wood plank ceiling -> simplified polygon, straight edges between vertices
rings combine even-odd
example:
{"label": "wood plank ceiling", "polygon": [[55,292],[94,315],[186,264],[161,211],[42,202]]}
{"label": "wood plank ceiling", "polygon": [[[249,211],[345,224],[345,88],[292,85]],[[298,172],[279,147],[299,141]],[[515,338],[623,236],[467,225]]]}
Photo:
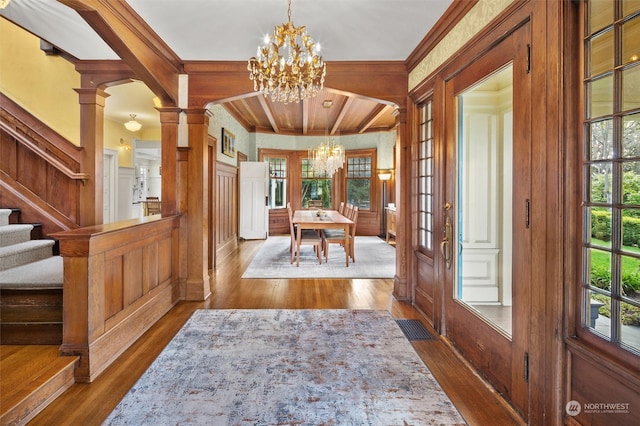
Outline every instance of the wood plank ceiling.
{"label": "wood plank ceiling", "polygon": [[321,136],[326,134],[339,135],[359,134],[368,132],[385,131],[393,129],[396,125],[396,107],[392,104],[340,91],[325,88],[313,98],[296,103],[285,104],[280,102],[273,102],[268,98],[259,93],[253,93],[239,99],[235,99],[222,104],[227,111],[249,132],[266,133],[289,135]]}

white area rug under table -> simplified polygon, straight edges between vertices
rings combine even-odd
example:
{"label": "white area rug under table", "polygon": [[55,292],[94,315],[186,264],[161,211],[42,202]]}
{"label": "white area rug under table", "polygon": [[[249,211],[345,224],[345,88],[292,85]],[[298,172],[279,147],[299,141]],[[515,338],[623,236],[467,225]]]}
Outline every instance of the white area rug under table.
{"label": "white area rug under table", "polygon": [[379,425],[459,425],[465,422],[422,361],[389,313],[385,311],[361,310],[198,310],[188,321],[105,421],[106,425]]}
{"label": "white area rug under table", "polygon": [[322,264],[319,263],[312,246],[301,246],[300,266],[296,267],[296,262],[290,264],[290,236],[270,236],[264,243],[244,273],[242,278],[365,278],[393,278],[395,274],[395,249],[377,236],[356,236],[355,241],[355,262],[350,261],[348,268],[346,265],[344,248],[336,244],[331,244],[329,248],[329,258],[327,263],[322,257]]}

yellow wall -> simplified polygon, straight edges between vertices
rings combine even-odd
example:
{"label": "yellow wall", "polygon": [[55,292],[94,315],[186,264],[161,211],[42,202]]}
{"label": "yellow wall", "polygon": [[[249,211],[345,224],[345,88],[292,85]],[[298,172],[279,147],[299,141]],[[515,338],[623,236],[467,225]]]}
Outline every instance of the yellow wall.
{"label": "yellow wall", "polygon": [[80,87],[80,75],[75,70],[73,64],[58,56],[47,56],[40,50],[39,39],[3,18],[0,18],[0,91],[20,105],[72,143],[79,146],[80,136],[80,109],[78,101],[78,95],[73,89]]}
{"label": "yellow wall", "polygon": [[159,141],[161,140],[161,133],[160,128],[145,129],[144,128],[137,132],[132,132],[125,129],[123,123],[105,119],[104,124],[104,148],[109,148],[118,151],[118,167],[133,167],[132,149],[127,150],[120,143],[121,138],[128,147],[133,147],[133,139]]}

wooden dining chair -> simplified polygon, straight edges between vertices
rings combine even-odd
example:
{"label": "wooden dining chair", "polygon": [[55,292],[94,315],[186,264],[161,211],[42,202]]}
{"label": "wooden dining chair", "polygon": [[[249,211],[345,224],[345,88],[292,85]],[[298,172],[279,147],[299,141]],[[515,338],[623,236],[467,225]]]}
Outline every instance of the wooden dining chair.
{"label": "wooden dining chair", "polygon": [[321,208],[319,209],[323,208],[323,201],[321,200],[308,200],[308,208],[310,209]]}
{"label": "wooden dining chair", "polygon": [[351,215],[354,207],[351,203],[346,203],[344,210],[342,213],[345,217],[350,218]]}
{"label": "wooden dining chair", "polygon": [[[322,262],[322,255],[321,255],[323,244],[322,236],[315,231],[310,229],[301,229],[302,232],[300,240],[300,245],[310,245],[314,246],[314,251],[316,252],[320,265]],[[289,218],[291,241],[290,245],[291,261],[292,265],[295,257],[297,260],[296,266],[299,266],[300,253],[297,244],[297,237],[293,222],[293,212],[288,202],[287,209]]]}
{"label": "wooden dining chair", "polygon": [[146,214],[148,215],[161,214],[161,203],[159,199],[159,197],[147,197],[146,200],[146,210],[147,208]]}
{"label": "wooden dining chair", "polygon": [[[325,256],[325,261],[328,261],[329,248],[329,244],[339,244],[344,247],[345,239],[344,230],[332,229],[326,229],[323,233],[323,249]],[[349,217],[353,222],[349,229],[349,233],[347,237],[349,240],[349,256],[355,263],[355,252],[354,248],[355,244],[355,234],[357,225],[358,211],[358,206],[354,206],[351,211]]]}
{"label": "wooden dining chair", "polygon": [[344,202],[340,202],[339,209],[338,207],[338,211],[340,214],[344,214],[345,204]]}

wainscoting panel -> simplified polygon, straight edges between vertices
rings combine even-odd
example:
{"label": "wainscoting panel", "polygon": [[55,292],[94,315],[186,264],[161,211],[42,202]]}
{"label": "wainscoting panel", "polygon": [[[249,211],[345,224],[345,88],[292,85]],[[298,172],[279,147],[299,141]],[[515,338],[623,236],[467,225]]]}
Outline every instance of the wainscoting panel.
{"label": "wainscoting panel", "polygon": [[215,204],[217,207],[215,222],[216,230],[216,257],[218,261],[222,259],[237,248],[238,232],[238,168],[218,161],[216,164],[216,189],[217,201]]}

